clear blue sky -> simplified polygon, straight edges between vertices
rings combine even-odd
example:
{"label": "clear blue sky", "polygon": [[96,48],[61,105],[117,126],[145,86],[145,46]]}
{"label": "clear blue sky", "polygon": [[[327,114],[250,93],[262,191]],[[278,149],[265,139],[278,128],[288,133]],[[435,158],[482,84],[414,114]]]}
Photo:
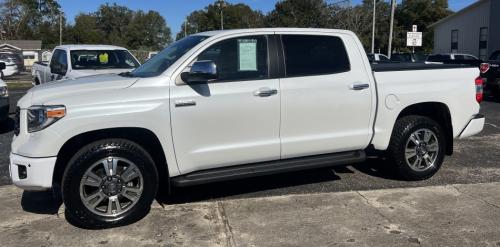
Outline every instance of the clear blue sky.
{"label": "clear blue sky", "polygon": [[[201,9],[209,4],[214,2],[214,0],[85,0],[81,1],[69,0],[58,0],[70,23],[72,23],[75,16],[81,12],[87,13],[96,11],[96,9],[102,4],[107,3],[115,3],[126,6],[131,9],[136,10],[141,9],[146,11],[149,10],[156,10],[166,19],[167,23],[172,30],[173,36],[179,31],[180,27],[186,16],[195,10]],[[266,13],[272,10],[277,0],[227,0],[231,3],[244,3],[255,9],[261,10],[262,12]],[[477,0],[449,0],[450,8],[455,11],[459,10]],[[355,4],[361,2],[361,0],[351,0]],[[338,0],[330,0],[334,2]]]}

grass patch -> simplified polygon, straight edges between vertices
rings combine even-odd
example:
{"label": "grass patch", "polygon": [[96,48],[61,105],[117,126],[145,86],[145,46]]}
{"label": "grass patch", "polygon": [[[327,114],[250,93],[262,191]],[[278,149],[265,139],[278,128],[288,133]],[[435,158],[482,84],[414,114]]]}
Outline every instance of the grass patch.
{"label": "grass patch", "polygon": [[8,89],[12,89],[27,88],[31,88],[33,86],[31,82],[6,82]]}

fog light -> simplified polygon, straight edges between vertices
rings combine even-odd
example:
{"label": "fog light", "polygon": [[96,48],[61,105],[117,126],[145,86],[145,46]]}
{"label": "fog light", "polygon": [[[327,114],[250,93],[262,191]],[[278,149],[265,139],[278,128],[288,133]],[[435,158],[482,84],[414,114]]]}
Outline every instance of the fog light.
{"label": "fog light", "polygon": [[22,165],[18,165],[18,173],[19,179],[26,179],[27,177],[27,171],[26,166]]}

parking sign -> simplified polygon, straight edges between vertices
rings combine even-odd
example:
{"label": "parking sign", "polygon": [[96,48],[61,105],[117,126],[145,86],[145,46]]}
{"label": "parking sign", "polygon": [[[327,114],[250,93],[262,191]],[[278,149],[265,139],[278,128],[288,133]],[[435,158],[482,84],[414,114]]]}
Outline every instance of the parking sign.
{"label": "parking sign", "polygon": [[412,47],[418,47],[422,46],[422,32],[407,32],[407,46]]}

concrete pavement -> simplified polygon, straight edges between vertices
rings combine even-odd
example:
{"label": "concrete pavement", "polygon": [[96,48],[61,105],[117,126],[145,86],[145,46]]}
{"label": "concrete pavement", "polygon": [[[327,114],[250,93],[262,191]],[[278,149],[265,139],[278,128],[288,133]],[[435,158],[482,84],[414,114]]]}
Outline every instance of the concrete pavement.
{"label": "concrete pavement", "polygon": [[196,246],[419,246],[500,246],[500,183],[457,185],[363,191],[294,195],[166,205],[154,204],[150,214],[144,219],[129,226],[104,230],[83,230],[70,225],[64,219],[64,209],[52,201],[50,195],[42,192],[26,193],[12,186],[0,187],[0,243],[4,246]]}

